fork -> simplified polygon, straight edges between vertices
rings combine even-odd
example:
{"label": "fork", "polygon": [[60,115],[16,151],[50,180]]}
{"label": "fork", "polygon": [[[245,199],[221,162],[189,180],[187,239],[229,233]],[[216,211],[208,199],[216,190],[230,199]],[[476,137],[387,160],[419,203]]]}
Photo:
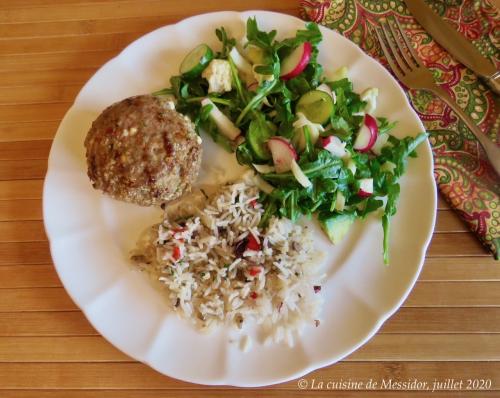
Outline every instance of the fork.
{"label": "fork", "polygon": [[488,138],[452,98],[447,92],[435,83],[432,73],[423,64],[410,43],[399,22],[396,18],[388,18],[386,23],[380,23],[381,27],[376,27],[375,31],[384,54],[392,70],[398,79],[408,87],[415,89],[422,89],[430,91],[434,93],[450,106],[460,117],[478,140],[486,153],[487,157],[498,175],[500,175],[500,148]]}

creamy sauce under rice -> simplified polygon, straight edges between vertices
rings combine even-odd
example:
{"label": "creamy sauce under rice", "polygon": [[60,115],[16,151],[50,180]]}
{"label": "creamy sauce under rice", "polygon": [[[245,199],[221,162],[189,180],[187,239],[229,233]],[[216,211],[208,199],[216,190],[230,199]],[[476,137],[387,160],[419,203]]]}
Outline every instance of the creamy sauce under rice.
{"label": "creamy sauce under rice", "polygon": [[267,339],[276,342],[284,341],[293,346],[294,337],[306,324],[319,326],[321,299],[321,276],[318,272],[319,253],[314,250],[310,232],[307,227],[292,223],[287,219],[271,218],[266,228],[258,227],[264,211],[258,200],[259,192],[258,188],[245,182],[238,182],[224,185],[200,206],[192,206],[189,216],[175,219],[166,210],[163,222],[152,227],[149,237],[142,242],[131,257],[142,270],[146,271],[165,293],[172,309],[205,332],[223,324],[229,324],[241,329],[248,323],[260,324]]}

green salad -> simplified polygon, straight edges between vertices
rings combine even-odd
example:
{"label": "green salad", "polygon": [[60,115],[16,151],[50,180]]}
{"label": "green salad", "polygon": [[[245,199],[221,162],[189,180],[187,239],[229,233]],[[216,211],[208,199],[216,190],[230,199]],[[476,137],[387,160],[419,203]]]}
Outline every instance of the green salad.
{"label": "green salad", "polygon": [[415,148],[428,137],[424,134],[399,139],[390,134],[396,123],[384,117],[374,117],[378,88],[370,88],[359,94],[354,91],[345,67],[327,75],[318,61],[318,46],[323,39],[317,24],[309,23],[293,37],[278,41],[275,30],[266,32],[259,29],[254,17],[247,21],[246,38],[238,42],[222,27],[214,31],[222,45],[218,52],[202,43],[187,55],[180,66],[180,74],[170,78],[171,87],[154,93],[159,96],[168,95],[175,97],[176,109],[191,118],[199,131],[203,130],[228,151],[234,152],[239,163],[251,167],[255,172],[255,181],[261,192],[259,200],[265,208],[262,224],[266,224],[271,216],[286,217],[296,222],[301,216],[315,216],[334,245],[342,239],[356,219],[362,219],[376,210],[382,214],[384,263],[388,263],[389,234],[390,220],[395,213],[400,192],[399,179],[405,171],[408,157],[416,157]]}

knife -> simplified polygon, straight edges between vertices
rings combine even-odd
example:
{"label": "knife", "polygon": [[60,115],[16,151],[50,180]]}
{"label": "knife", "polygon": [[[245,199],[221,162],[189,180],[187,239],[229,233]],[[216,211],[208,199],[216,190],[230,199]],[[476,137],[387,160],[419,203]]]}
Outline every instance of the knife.
{"label": "knife", "polygon": [[412,14],[427,32],[443,47],[464,65],[473,71],[485,81],[495,93],[500,94],[500,71],[496,70],[495,66],[476,49],[473,44],[456,31],[452,26],[445,21],[426,4],[424,0],[404,0]]}

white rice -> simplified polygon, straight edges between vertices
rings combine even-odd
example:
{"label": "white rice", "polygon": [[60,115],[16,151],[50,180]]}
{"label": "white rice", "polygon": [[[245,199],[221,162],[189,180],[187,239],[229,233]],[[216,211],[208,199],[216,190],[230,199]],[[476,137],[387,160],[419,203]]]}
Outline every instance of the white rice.
{"label": "white rice", "polygon": [[[284,342],[293,345],[294,336],[307,324],[318,326],[321,303],[321,277],[318,273],[319,255],[314,251],[310,234],[306,227],[292,223],[287,219],[271,218],[267,227],[263,229],[258,226],[264,211],[258,200],[258,188],[242,181],[224,186],[207,200],[203,209],[193,208],[190,216],[180,220],[174,220],[167,212],[164,221],[153,229],[152,237],[141,244],[131,258],[156,281],[161,283],[172,309],[206,332],[223,324],[230,324],[241,330],[246,324],[255,323],[260,324],[267,341]],[[258,242],[257,250],[252,250],[243,242],[253,239]],[[244,343],[246,349],[249,343]]]}

